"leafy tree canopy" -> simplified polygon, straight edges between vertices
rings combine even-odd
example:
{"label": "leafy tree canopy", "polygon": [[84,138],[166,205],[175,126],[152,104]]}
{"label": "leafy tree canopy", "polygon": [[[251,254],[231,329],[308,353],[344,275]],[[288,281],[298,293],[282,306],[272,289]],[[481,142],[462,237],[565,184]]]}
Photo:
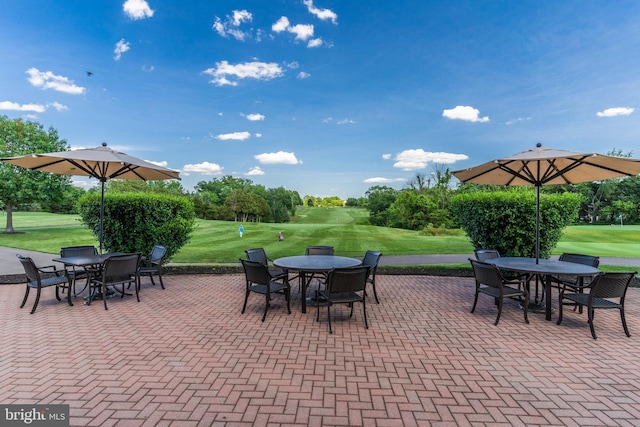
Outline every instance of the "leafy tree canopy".
{"label": "leafy tree canopy", "polygon": [[[0,200],[4,205],[7,214],[6,233],[14,233],[12,215],[14,207],[22,205],[60,198],[64,191],[65,187],[70,185],[70,177],[28,170],[8,163],[0,163]],[[0,116],[0,157],[11,157],[37,153],[64,151],[68,149],[67,142],[59,137],[55,129],[44,130],[42,125],[36,122],[17,119],[10,119],[5,116]]]}

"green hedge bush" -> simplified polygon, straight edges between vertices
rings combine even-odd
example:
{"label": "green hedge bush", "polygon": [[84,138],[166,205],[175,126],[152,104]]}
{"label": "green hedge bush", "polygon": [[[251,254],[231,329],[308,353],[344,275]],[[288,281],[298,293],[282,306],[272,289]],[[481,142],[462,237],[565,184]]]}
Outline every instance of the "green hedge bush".
{"label": "green hedge bush", "polygon": [[[469,237],[474,248],[489,248],[496,249],[504,256],[535,257],[536,204],[534,191],[498,191],[496,192],[475,192],[456,195],[450,200],[450,210]],[[540,194],[540,258],[548,258],[562,236],[563,229],[577,217],[582,197],[574,193],[565,193],[561,194]]]}
{"label": "green hedge bush", "polygon": [[[195,216],[192,202],[186,197],[144,193],[115,193],[105,195],[105,207],[103,229],[103,251],[110,252],[140,252],[144,255],[150,252],[154,244],[164,244],[168,249],[164,260],[169,260],[178,250],[188,242],[192,231],[195,225]],[[100,194],[93,192],[89,192],[79,199],[78,208],[82,223],[90,228],[99,239]]]}

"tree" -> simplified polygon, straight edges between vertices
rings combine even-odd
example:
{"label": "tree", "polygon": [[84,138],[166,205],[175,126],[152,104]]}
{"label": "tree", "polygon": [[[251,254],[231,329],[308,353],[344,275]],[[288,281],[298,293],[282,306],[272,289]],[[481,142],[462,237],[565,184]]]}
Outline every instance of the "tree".
{"label": "tree", "polygon": [[374,186],[367,189],[366,196],[368,200],[367,207],[370,213],[369,221],[374,225],[384,226],[388,225],[388,213],[387,211],[396,199],[399,191],[387,186]]}
{"label": "tree", "polygon": [[[3,203],[6,211],[6,226],[5,233],[15,233],[12,220],[12,214],[15,206],[37,202],[47,199],[51,200],[61,196],[65,187],[70,185],[70,177],[42,172],[32,171],[6,163],[0,163],[0,199]],[[55,129],[44,130],[42,125],[36,122],[17,119],[10,120],[5,116],[0,116],[0,157],[11,157],[35,153],[55,152],[68,150],[67,142],[59,137]]]}
{"label": "tree", "polygon": [[171,181],[162,180],[154,181],[130,180],[121,180],[115,179],[106,181],[105,190],[112,193],[117,192],[138,192],[175,195],[180,196],[186,195],[184,189],[178,181],[171,180]]}

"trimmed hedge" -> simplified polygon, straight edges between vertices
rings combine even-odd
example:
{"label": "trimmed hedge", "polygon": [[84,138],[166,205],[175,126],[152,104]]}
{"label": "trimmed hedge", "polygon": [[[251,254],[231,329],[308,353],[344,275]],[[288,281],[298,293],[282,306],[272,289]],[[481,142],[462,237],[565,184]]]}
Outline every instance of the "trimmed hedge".
{"label": "trimmed hedge", "polygon": [[[145,193],[115,193],[105,195],[103,233],[103,250],[107,252],[141,252],[144,256],[150,252],[154,244],[162,244],[167,246],[167,253],[165,257],[167,261],[183,246],[189,241],[191,233],[195,225],[195,216],[192,202],[187,197]],[[82,223],[91,229],[99,240],[100,193],[87,193],[78,201],[78,208]]]}
{"label": "trimmed hedge", "polygon": [[[535,257],[535,246],[536,208],[535,193],[531,191],[499,191],[495,192],[479,192],[460,194],[453,197],[450,202],[450,210],[456,217],[476,249],[485,248],[497,249],[502,256]],[[561,194],[540,194],[540,258],[548,258],[562,236],[563,229],[577,217],[582,197],[574,193],[565,193]]]}

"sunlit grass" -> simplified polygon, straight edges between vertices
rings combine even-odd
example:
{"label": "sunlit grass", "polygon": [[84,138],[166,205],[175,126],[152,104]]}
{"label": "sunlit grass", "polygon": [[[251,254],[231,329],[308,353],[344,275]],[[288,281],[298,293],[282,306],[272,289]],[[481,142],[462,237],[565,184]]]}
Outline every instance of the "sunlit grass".
{"label": "sunlit grass", "polygon": [[[367,249],[378,250],[387,255],[456,254],[472,254],[473,248],[464,234],[436,236],[423,235],[416,231],[361,225],[367,214],[366,210],[354,208],[307,208],[299,210],[300,216],[290,223],[281,224],[261,223],[244,223],[244,237],[240,239],[238,231],[239,223],[223,221],[198,221],[190,242],[173,258],[172,262],[191,263],[220,263],[237,262],[240,257],[244,257],[244,250],[253,247],[263,247],[272,258],[303,254],[308,245],[330,245],[335,247],[337,254],[347,256],[362,256]],[[21,249],[34,250],[56,254],[62,246],[83,245],[98,245],[97,241],[88,229],[80,224],[77,215],[63,215],[43,213],[20,213],[14,213],[14,226],[22,233],[12,235],[0,234],[0,245]],[[602,256],[640,257],[640,226],[581,226],[567,227],[554,253],[570,252],[585,253]],[[277,236],[281,230],[286,240],[279,242]]]}

